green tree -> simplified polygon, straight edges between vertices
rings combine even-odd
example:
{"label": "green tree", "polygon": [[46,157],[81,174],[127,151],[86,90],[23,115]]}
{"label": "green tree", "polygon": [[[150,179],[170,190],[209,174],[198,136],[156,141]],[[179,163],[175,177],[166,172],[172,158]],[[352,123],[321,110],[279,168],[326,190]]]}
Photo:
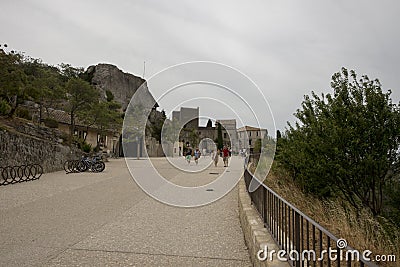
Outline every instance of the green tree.
{"label": "green tree", "polygon": [[162,130],[162,139],[163,139],[168,142],[173,143],[179,141],[179,137],[180,131],[179,121],[176,119],[171,119],[173,120],[166,119]]}
{"label": "green tree", "polygon": [[54,108],[58,106],[65,98],[65,87],[61,79],[61,76],[58,68],[42,63],[41,59],[36,59],[27,57],[24,61],[23,66],[24,73],[27,75],[28,83],[27,87],[29,92],[29,96],[33,99],[32,100],[39,104],[39,121],[42,122],[43,120],[42,113],[43,115],[43,108],[47,109],[47,114],[49,114],[49,108]]}
{"label": "green tree", "polygon": [[161,142],[161,134],[164,123],[166,119],[166,115],[164,110],[162,110],[160,114],[157,110],[152,110],[149,115],[149,119],[148,122],[149,122],[146,135],[149,135],[153,137],[158,141]]}
{"label": "green tree", "polygon": [[[78,118],[86,124],[87,128],[92,127],[98,129],[101,136],[103,136],[108,132],[118,132],[122,125],[122,119],[121,114],[119,111],[120,107],[121,107],[119,103],[113,101],[109,102],[104,102],[102,101],[93,103],[77,113]],[[99,145],[97,142],[97,148]]]}
{"label": "green tree", "polygon": [[110,102],[114,100],[114,96],[112,92],[110,90],[106,90],[106,98],[107,102]]}
{"label": "green tree", "polygon": [[260,153],[261,151],[262,145],[262,141],[261,139],[257,139],[254,144],[253,152],[256,153]]}
{"label": "green tree", "polygon": [[94,88],[87,82],[79,78],[72,78],[66,83],[67,98],[68,104],[67,109],[70,114],[71,118],[70,134],[72,138],[74,132],[75,126],[75,121],[76,113],[83,110],[89,108],[91,104],[97,103],[99,100],[99,96],[98,91]]}
{"label": "green tree", "polygon": [[[58,66],[62,79],[64,82],[68,82],[71,79],[76,78],[80,78],[84,76],[84,69],[79,67],[74,67],[69,64],[63,63],[62,63],[58,65]],[[87,80],[83,79],[81,79],[85,81]],[[87,81],[88,83],[90,82],[88,81]]]}
{"label": "green tree", "polygon": [[15,113],[19,104],[23,102],[27,97],[27,83],[28,85],[27,77],[22,68],[22,65],[24,58],[22,54],[12,51],[6,51],[6,45],[4,45],[4,48],[0,48],[0,99],[2,102],[4,107],[4,111],[7,111],[9,117],[12,117]]}
{"label": "green tree", "polygon": [[217,148],[221,150],[222,150],[223,146],[222,130],[222,127],[220,123],[217,123]]}
{"label": "green tree", "polygon": [[199,137],[198,132],[194,129],[187,129],[190,131],[189,134],[189,141],[193,149],[194,148],[197,146],[198,146],[199,142]]}
{"label": "green tree", "polygon": [[301,108],[294,114],[299,120],[294,127],[290,125],[284,137],[280,139],[278,159],[283,166],[292,172],[294,177],[304,190],[325,197],[332,196],[341,196],[348,200],[354,207],[366,206],[376,215],[380,214],[382,210],[384,190],[386,184],[393,179],[393,175],[399,170],[400,123],[399,106],[392,103],[390,96],[391,92],[383,93],[379,80],[370,80],[366,75],[358,80],[355,71],[348,72],[344,67],[341,72],[333,75],[331,85],[333,89],[333,94],[318,96],[312,91],[312,97],[306,96]]}

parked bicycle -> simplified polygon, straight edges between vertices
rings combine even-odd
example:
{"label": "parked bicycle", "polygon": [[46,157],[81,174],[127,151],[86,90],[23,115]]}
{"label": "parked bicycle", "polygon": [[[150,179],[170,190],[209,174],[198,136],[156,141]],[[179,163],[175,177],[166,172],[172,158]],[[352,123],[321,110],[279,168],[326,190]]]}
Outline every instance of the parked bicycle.
{"label": "parked bicycle", "polygon": [[105,164],[102,160],[100,156],[95,156],[91,158],[89,157],[83,157],[79,163],[78,165],[78,169],[80,172],[84,172],[90,170],[93,172],[102,172],[105,168]]}
{"label": "parked bicycle", "polygon": [[67,172],[65,173],[80,172],[90,171],[95,172],[102,172],[105,168],[105,164],[102,160],[100,156],[88,157],[89,156],[84,156],[79,160],[74,160],[66,161],[64,164],[64,170]]}

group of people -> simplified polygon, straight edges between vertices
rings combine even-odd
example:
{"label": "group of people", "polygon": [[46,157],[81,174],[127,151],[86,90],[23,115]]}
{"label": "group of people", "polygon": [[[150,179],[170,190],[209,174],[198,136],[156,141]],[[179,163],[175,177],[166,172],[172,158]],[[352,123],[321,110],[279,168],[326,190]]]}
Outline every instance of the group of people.
{"label": "group of people", "polygon": [[[212,151],[211,157],[214,162],[215,167],[217,166],[219,161],[219,157],[221,156],[223,157],[224,167],[228,167],[229,162],[229,158],[231,155],[231,151],[227,146],[224,146],[221,152],[220,148],[216,150],[218,151]],[[197,166],[198,162],[198,161],[201,155],[199,148],[195,148],[194,153],[190,147],[189,147],[186,152],[185,157],[189,165],[193,156],[195,162]]]}
{"label": "group of people", "polygon": [[198,161],[201,155],[201,153],[199,149],[200,148],[196,148],[194,152],[193,152],[191,148],[189,147],[186,152],[186,159],[188,163],[189,164],[190,164],[192,156],[194,156],[194,159],[197,166],[198,162]]}
{"label": "group of people", "polygon": [[224,167],[228,167],[229,159],[230,155],[231,157],[231,152],[227,146],[224,146],[221,152],[218,148],[216,152],[213,151],[212,156],[212,158],[214,162],[215,167],[216,167],[219,161],[220,154],[223,157]]}

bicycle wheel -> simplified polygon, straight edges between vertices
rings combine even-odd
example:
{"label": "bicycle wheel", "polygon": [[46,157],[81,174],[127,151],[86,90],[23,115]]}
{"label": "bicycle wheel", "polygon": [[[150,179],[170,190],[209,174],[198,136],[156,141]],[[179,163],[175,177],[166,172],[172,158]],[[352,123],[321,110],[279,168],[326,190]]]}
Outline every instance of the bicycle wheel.
{"label": "bicycle wheel", "polygon": [[65,161],[64,166],[63,166],[66,173],[70,173],[71,172],[70,165],[71,165],[70,161]]}
{"label": "bicycle wheel", "polygon": [[96,161],[93,165],[95,173],[96,172],[102,172],[105,168],[105,163],[101,161],[97,162]]}
{"label": "bicycle wheel", "polygon": [[82,160],[78,162],[77,163],[77,170],[80,172],[85,172],[88,168],[87,164],[83,161]]}

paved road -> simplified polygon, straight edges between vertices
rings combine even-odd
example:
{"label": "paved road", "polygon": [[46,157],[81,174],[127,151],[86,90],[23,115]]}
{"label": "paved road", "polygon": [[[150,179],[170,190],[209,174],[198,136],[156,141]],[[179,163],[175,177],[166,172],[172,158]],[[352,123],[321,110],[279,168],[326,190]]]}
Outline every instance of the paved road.
{"label": "paved road", "polygon": [[[36,181],[0,187],[0,266],[250,266],[248,252],[245,246],[238,218],[237,192],[236,188],[224,197],[214,203],[197,208],[178,208],[161,203],[148,196],[138,187],[129,174],[125,160],[111,160],[103,173],[66,174],[62,172],[46,174]],[[206,184],[215,179],[215,173],[221,173],[228,168],[210,166],[205,172],[184,175],[162,159],[154,159],[154,163],[158,170],[172,182],[186,186]],[[145,160],[132,161],[132,164],[143,164]]]}

